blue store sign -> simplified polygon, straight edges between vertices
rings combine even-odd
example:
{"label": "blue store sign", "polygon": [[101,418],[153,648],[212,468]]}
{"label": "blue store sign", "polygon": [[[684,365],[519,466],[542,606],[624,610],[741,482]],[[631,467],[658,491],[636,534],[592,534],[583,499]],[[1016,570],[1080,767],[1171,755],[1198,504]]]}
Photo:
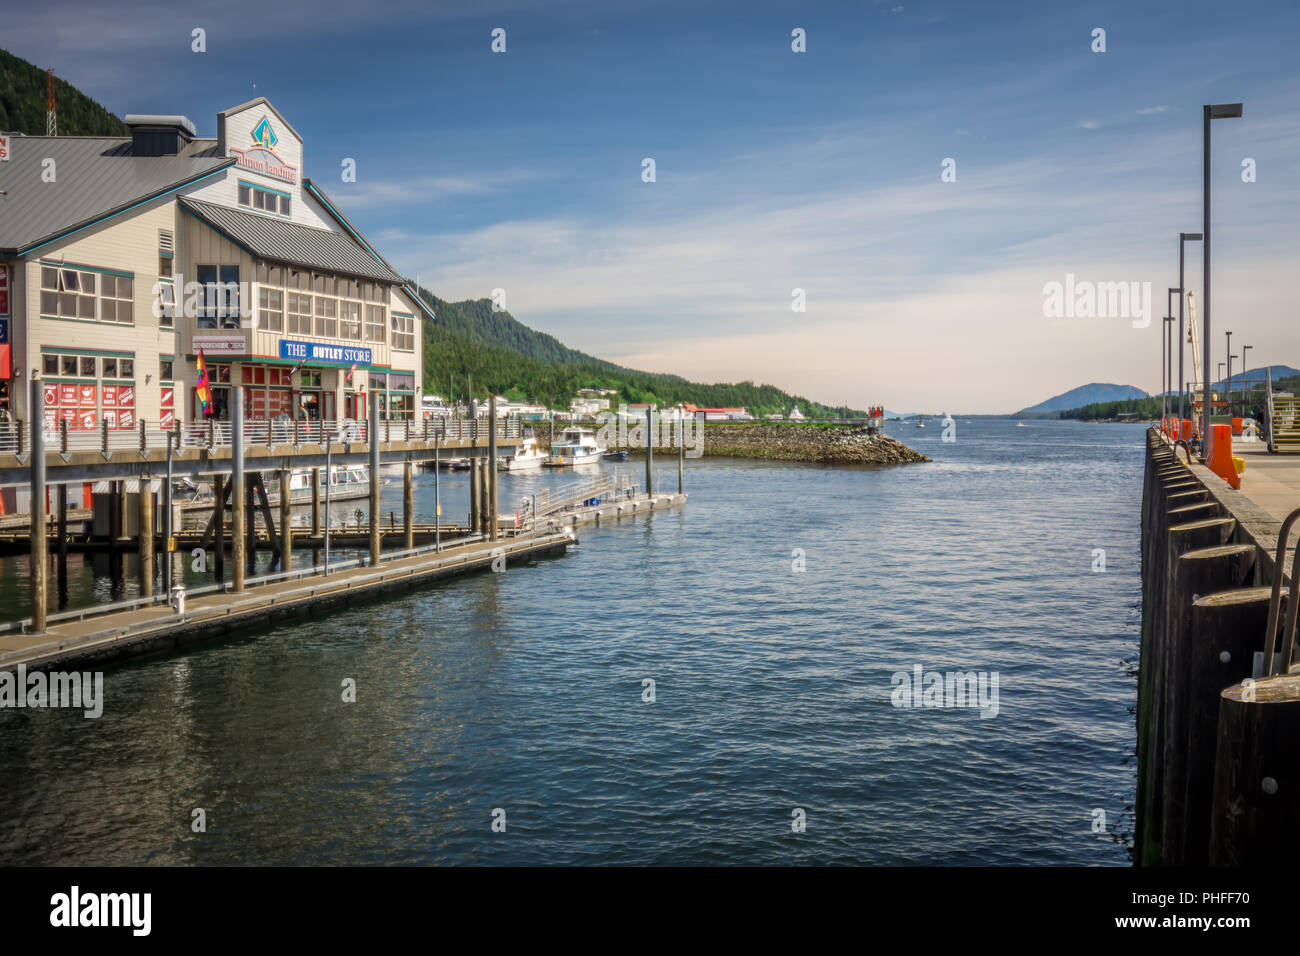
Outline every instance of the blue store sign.
{"label": "blue store sign", "polygon": [[282,359],[292,360],[314,365],[346,365],[369,366],[372,361],[372,350],[366,347],[354,346],[342,346],[323,343],[288,340],[281,340],[279,346],[279,354]]}

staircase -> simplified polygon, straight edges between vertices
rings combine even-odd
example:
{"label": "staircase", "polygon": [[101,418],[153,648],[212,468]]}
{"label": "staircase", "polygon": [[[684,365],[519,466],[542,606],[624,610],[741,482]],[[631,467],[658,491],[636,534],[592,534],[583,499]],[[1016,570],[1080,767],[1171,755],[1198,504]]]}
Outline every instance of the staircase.
{"label": "staircase", "polygon": [[1271,375],[1266,377],[1267,389],[1267,407],[1269,424],[1268,447],[1269,452],[1289,452],[1300,451],[1300,398],[1275,394],[1272,390]]}
{"label": "staircase", "polygon": [[1271,436],[1270,451],[1277,452],[1300,451],[1300,398],[1273,396],[1272,401]]}

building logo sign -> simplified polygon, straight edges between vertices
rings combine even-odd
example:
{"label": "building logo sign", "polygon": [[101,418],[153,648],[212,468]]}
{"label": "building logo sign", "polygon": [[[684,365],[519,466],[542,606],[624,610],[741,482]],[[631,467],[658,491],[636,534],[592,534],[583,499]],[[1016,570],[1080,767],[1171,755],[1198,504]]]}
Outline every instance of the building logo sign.
{"label": "building logo sign", "polygon": [[269,176],[292,183],[297,183],[297,168],[284,162],[276,150],[278,138],[267,117],[264,116],[251,132],[252,144],[243,150],[230,146],[230,152],[236,159],[236,165]]}
{"label": "building logo sign", "polygon": [[194,335],[192,342],[192,351],[195,355],[201,352],[208,357],[244,356],[247,352],[247,344],[243,336],[235,335]]}
{"label": "building logo sign", "polygon": [[321,343],[286,340],[281,340],[279,344],[280,358],[315,365],[348,365],[369,366],[372,361],[372,350],[366,347],[342,346]]}

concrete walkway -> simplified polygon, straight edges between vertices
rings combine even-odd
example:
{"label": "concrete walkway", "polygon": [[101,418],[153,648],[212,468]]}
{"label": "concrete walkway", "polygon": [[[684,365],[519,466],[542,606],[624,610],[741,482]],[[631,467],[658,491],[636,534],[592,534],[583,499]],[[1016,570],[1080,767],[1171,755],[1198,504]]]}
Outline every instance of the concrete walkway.
{"label": "concrete walkway", "polygon": [[1245,441],[1239,435],[1233,438],[1233,454],[1242,457],[1247,465],[1241,476],[1241,492],[1248,497],[1261,509],[1280,521],[1290,512],[1300,506],[1300,454],[1290,453],[1270,454],[1263,440]]}

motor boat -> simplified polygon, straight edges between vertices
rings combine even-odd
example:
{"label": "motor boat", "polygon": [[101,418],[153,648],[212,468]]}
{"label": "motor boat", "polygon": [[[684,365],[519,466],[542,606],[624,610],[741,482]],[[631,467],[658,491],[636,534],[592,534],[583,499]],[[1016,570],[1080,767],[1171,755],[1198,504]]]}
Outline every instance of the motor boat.
{"label": "motor boat", "polygon": [[542,463],[549,467],[561,467],[594,463],[600,461],[605,451],[596,441],[594,431],[586,428],[570,427],[563,431],[560,440],[552,443],[551,454]]}
{"label": "motor boat", "polygon": [[539,449],[535,436],[527,435],[521,439],[518,447],[513,455],[507,455],[498,460],[498,470],[514,472],[539,468],[548,457]]}

